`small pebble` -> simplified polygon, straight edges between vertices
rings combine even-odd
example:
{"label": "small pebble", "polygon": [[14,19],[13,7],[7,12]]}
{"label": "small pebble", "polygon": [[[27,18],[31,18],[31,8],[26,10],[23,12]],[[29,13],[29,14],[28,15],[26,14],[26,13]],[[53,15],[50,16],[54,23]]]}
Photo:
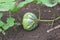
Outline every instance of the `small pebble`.
{"label": "small pebble", "polygon": [[51,10],[48,10],[48,12],[51,12]]}
{"label": "small pebble", "polygon": [[30,8],[25,8],[28,10]]}

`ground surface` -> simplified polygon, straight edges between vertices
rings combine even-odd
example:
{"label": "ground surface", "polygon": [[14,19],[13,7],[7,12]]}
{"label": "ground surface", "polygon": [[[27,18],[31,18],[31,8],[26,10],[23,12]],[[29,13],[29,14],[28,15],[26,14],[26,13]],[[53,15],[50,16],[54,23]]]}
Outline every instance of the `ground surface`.
{"label": "ground surface", "polygon": [[[51,26],[52,22],[48,23],[44,22],[39,22],[39,23],[36,29],[32,31],[28,32],[23,29],[22,26],[18,26],[11,28],[6,31],[6,35],[5,36],[1,34],[0,35],[0,40],[60,40],[60,29],[57,29],[49,33],[46,32],[47,30],[54,27],[58,25],[60,25],[60,19],[56,21],[55,21],[53,25],[54,26]],[[28,4],[22,8],[16,13],[13,14],[16,19],[16,17],[17,15],[21,17],[22,18],[24,14],[24,13],[28,12],[32,12],[36,14],[37,18],[39,14],[38,10],[40,9],[41,13],[41,19],[53,19],[59,16],[60,16],[60,5],[58,5],[52,8],[48,8],[48,7],[42,5],[38,5],[34,3],[29,3],[31,4]],[[3,18],[6,18],[8,13],[5,13]],[[21,0],[19,0],[19,1],[20,1]],[[56,14],[56,15],[55,16],[55,14]],[[17,20],[18,20],[18,19],[17,18]]]}

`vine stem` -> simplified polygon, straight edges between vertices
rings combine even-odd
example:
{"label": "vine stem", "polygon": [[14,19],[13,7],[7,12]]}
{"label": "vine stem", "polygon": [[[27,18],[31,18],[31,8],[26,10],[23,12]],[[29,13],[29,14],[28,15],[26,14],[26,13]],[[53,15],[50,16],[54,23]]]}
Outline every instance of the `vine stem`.
{"label": "vine stem", "polygon": [[9,13],[9,17],[12,17],[12,14],[10,10]]}
{"label": "vine stem", "polygon": [[59,19],[60,19],[60,17],[58,17],[52,20],[45,20],[37,19],[37,21],[46,22],[53,22]]}
{"label": "vine stem", "polygon": [[46,22],[53,22],[55,20],[41,20],[39,21]]}
{"label": "vine stem", "polygon": [[58,17],[54,20],[56,20],[60,19],[60,17]]}
{"label": "vine stem", "polygon": [[[41,14],[39,9],[39,19],[41,18]],[[39,8],[40,9],[40,8]]]}
{"label": "vine stem", "polygon": [[[48,30],[47,29],[47,33],[48,33],[56,29],[60,28],[60,25],[57,26]],[[60,19],[60,17],[55,18],[57,19],[53,19],[56,20]]]}
{"label": "vine stem", "polygon": [[40,7],[38,4],[38,8],[39,16],[39,20],[41,18],[41,14]]}
{"label": "vine stem", "polygon": [[19,23],[15,23],[15,25],[22,25]]}
{"label": "vine stem", "polygon": [[42,22],[54,22],[54,20],[43,20],[37,19],[38,23],[39,21]]}

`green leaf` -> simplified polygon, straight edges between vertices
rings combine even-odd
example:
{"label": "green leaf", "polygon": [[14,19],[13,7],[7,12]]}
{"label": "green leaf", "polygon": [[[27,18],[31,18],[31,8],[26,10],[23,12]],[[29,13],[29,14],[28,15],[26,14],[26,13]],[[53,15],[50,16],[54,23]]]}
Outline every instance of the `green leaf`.
{"label": "green leaf", "polygon": [[22,2],[20,2],[15,8],[14,6],[11,10],[12,12],[16,12],[27,4],[33,2],[35,0],[26,0]]}
{"label": "green leaf", "polygon": [[14,23],[15,19],[11,17],[7,18],[7,23],[10,27],[14,26]]}
{"label": "green leaf", "polygon": [[34,2],[38,3],[36,4],[41,4],[42,3],[41,0],[34,0]]}
{"label": "green leaf", "polygon": [[28,3],[30,3],[34,1],[35,0],[24,0]]}
{"label": "green leaf", "polygon": [[1,27],[5,30],[6,30],[10,28],[11,27],[7,24],[5,24]]}
{"label": "green leaf", "polygon": [[29,12],[25,14],[23,18],[23,28],[26,30],[33,30],[35,27],[36,29],[37,23],[35,20],[37,20],[37,18],[33,13]]}
{"label": "green leaf", "polygon": [[41,0],[37,0],[37,3],[40,4],[42,3]]}
{"label": "green leaf", "polygon": [[25,1],[21,2],[20,2],[17,7],[18,8],[20,8],[24,6],[26,4],[31,2]]}
{"label": "green leaf", "polygon": [[7,23],[2,26],[3,29],[6,30],[15,25],[14,24],[15,19],[11,17],[10,17],[8,18],[7,19]]}
{"label": "green leaf", "polygon": [[54,0],[52,4],[51,0],[41,0],[42,4],[46,5],[48,7],[52,7],[57,5],[57,2],[55,1]]}
{"label": "green leaf", "polygon": [[15,5],[15,0],[0,0],[0,11],[8,11],[12,9]]}
{"label": "green leaf", "polygon": [[60,3],[60,0],[54,0],[59,3]]}
{"label": "green leaf", "polygon": [[28,3],[24,1],[22,2],[21,2],[17,5],[19,6],[14,7],[11,11],[13,12],[17,12],[18,10],[24,6],[26,6],[24,5]]}
{"label": "green leaf", "polygon": [[2,18],[3,14],[4,13],[0,13],[0,20]]}
{"label": "green leaf", "polygon": [[16,1],[14,0],[0,0],[0,3],[9,2]]}
{"label": "green leaf", "polygon": [[4,24],[1,20],[0,23],[0,27],[4,25]]}
{"label": "green leaf", "polygon": [[2,32],[3,31],[0,27],[0,32]]}

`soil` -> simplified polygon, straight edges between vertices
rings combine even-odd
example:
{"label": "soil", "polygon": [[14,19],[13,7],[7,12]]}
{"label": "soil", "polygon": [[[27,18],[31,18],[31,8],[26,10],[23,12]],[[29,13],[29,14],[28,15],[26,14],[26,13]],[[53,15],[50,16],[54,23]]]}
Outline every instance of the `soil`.
{"label": "soil", "polygon": [[[9,28],[9,29],[5,31],[6,33],[5,37],[1,32],[0,35],[0,40],[60,40],[60,29],[58,29],[54,30],[49,33],[46,32],[47,30],[54,27],[58,25],[60,25],[60,19],[56,21],[55,21],[53,25],[52,26],[52,22],[47,23],[45,22],[39,22],[37,28],[33,30],[28,32],[29,31],[24,30],[22,25],[20,26],[14,26],[13,28]],[[18,21],[19,21],[17,18],[17,14],[20,18],[21,17],[22,20],[24,14],[27,12],[31,12],[35,13],[38,18],[39,14],[39,11],[40,9],[41,19],[45,20],[44,19],[50,20],[52,19],[56,19],[55,18],[60,16],[60,5],[59,4],[56,6],[52,8],[47,7],[43,5],[38,5],[35,3],[31,3],[26,5],[17,12],[15,13],[13,13],[13,17],[15,17],[17,22]],[[4,14],[3,21],[7,20],[6,19],[7,16],[8,18],[7,14],[8,16],[8,12],[5,12]],[[18,0],[18,2],[21,2],[21,0]]]}

